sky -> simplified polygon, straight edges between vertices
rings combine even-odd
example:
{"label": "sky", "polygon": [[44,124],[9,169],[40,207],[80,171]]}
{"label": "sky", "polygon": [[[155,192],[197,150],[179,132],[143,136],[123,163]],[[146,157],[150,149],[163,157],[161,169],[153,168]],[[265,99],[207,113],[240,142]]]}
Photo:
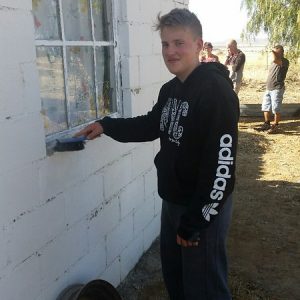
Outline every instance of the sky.
{"label": "sky", "polygon": [[228,1],[220,0],[216,1],[208,0],[189,0],[189,9],[196,14],[198,18],[199,18],[203,28],[203,40],[208,41],[214,43],[220,42],[227,41],[231,39],[239,39],[242,32],[246,25],[247,21],[247,14],[245,9],[241,10],[241,4],[242,0],[232,0]]}

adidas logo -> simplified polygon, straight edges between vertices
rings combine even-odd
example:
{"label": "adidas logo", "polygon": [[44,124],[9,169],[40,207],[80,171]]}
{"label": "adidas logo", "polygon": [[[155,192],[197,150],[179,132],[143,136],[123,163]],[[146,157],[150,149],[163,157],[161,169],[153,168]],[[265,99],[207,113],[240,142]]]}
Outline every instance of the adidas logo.
{"label": "adidas logo", "polygon": [[[232,144],[232,136],[229,134],[224,134],[220,140],[220,148],[218,158],[218,166],[216,170],[216,178],[214,182],[213,188],[210,194],[210,198],[215,201],[215,200],[220,201],[223,199],[225,188],[226,190],[227,180],[231,177],[230,170],[230,166],[234,164],[234,159],[232,156],[232,150],[231,152]],[[211,221],[210,220],[211,215],[215,215],[219,213],[216,209],[219,205],[219,203],[216,202],[205,205],[202,209],[202,213],[204,217],[207,221]]]}

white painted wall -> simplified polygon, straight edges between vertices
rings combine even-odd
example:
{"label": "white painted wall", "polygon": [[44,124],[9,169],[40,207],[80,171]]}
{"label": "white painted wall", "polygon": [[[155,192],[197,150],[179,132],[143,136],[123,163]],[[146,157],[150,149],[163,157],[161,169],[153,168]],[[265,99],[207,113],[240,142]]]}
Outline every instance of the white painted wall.
{"label": "white painted wall", "polygon": [[[42,117],[40,113],[41,105],[38,75],[35,63],[34,29],[31,11],[31,0],[0,0],[0,142],[0,298],[7,300],[53,300],[65,287],[76,282],[85,283],[96,278],[102,278],[117,286],[134,266],[140,257],[149,247],[159,232],[160,207],[161,203],[156,190],[156,172],[153,165],[153,159],[159,147],[158,142],[137,144],[122,144],[105,137],[87,143],[85,151],[60,153],[47,157]],[[160,87],[170,76],[164,66],[160,52],[159,34],[151,29],[158,11],[165,13],[175,7],[187,6],[188,1],[160,0],[116,0],[119,38],[118,42],[122,68],[124,116],[133,116],[147,112],[155,101]]]}

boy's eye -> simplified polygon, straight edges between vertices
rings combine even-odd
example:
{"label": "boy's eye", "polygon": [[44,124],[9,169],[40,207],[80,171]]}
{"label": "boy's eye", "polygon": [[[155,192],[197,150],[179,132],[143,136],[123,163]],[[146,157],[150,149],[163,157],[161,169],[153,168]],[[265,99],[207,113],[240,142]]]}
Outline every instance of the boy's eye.
{"label": "boy's eye", "polygon": [[180,46],[184,44],[184,42],[182,41],[176,41],[175,44],[176,46]]}

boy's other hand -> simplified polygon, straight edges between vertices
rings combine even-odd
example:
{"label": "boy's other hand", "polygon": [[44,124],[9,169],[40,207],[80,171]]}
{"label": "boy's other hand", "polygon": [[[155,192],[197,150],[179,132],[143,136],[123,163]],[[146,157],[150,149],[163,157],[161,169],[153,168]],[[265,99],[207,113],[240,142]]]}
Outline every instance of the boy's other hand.
{"label": "boy's other hand", "polygon": [[178,235],[177,236],[177,244],[183,247],[189,247],[198,246],[199,244],[199,242],[197,241],[192,241],[194,242],[186,240],[185,240]]}
{"label": "boy's other hand", "polygon": [[89,125],[74,135],[75,137],[82,136],[86,136],[88,140],[92,140],[100,136],[101,136],[104,131],[103,128],[100,123],[96,122]]}

